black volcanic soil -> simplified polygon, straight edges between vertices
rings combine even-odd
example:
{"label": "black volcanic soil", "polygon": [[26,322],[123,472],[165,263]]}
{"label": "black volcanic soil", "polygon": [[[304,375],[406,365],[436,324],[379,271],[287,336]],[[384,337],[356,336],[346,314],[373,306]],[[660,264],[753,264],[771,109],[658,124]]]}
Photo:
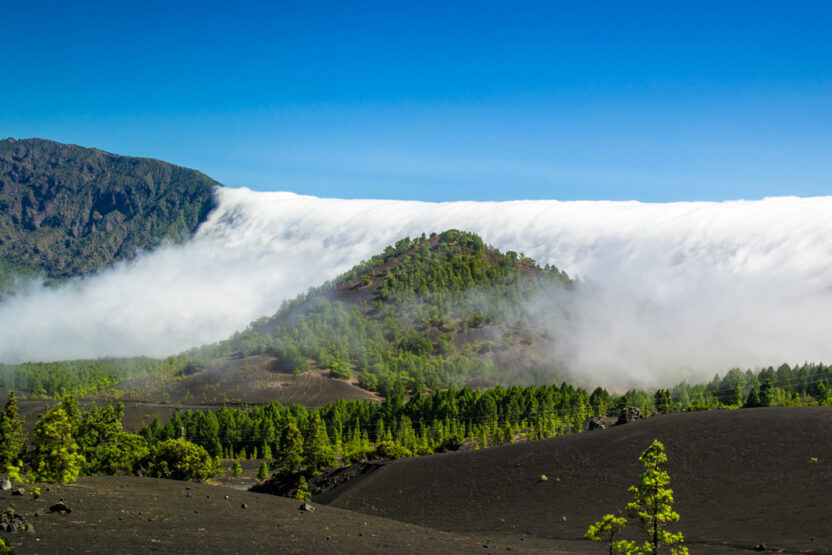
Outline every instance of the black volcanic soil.
{"label": "black volcanic soil", "polygon": [[314,499],[338,507],[444,530],[562,539],[580,539],[589,524],[629,502],[627,490],[641,473],[637,456],[657,437],[665,444],[669,459],[667,467],[681,520],[678,524],[694,552],[713,552],[720,545],[752,550],[758,543],[790,553],[809,552],[832,554],[832,407],[796,407],[672,414],[593,432],[478,451],[443,454],[395,461]]}
{"label": "black volcanic soil", "polygon": [[[479,535],[446,533],[413,525],[319,505],[314,512],[299,511],[299,501],[275,496],[245,492],[218,486],[137,477],[84,477],[75,485],[51,486],[38,501],[28,496],[14,497],[5,492],[0,493],[0,501],[25,517],[35,528],[34,533],[20,532],[2,536],[17,553],[285,553],[419,553],[428,550],[438,553],[459,553],[514,550],[524,552],[541,552],[541,546],[510,545]],[[68,514],[50,513],[47,509],[61,498],[72,511]]]}
{"label": "black volcanic soil", "polygon": [[[746,553],[761,543],[774,553],[832,553],[832,407],[802,407],[703,412],[667,415],[599,431],[478,451],[451,453],[394,461],[313,498],[319,509],[313,513],[300,513],[297,500],[237,490],[239,479],[220,479],[229,487],[130,477],[90,477],[69,486],[49,486],[40,500],[0,493],[0,509],[12,505],[35,525],[35,533],[2,534],[19,553],[94,552],[173,552],[248,553],[255,552],[424,553],[512,551],[543,553],[605,553],[604,546],[581,539],[589,523],[626,504],[628,486],[634,483],[641,469],[636,457],[656,437],[665,443],[681,528],[693,553]],[[46,508],[61,496],[73,510],[69,515],[45,514]],[[254,463],[246,465],[246,475],[254,472]]]}

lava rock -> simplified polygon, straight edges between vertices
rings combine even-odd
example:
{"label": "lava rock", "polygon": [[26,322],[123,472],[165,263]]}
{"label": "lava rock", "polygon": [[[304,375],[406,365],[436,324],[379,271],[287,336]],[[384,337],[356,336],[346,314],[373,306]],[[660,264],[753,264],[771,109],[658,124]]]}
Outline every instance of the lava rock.
{"label": "lava rock", "polygon": [[62,502],[58,502],[49,507],[49,511],[52,513],[66,514],[70,514],[71,510],[66,504]]}
{"label": "lava rock", "polygon": [[623,409],[619,415],[616,425],[626,424],[643,418],[638,408],[634,407],[628,407],[630,408]]}
{"label": "lava rock", "polygon": [[299,510],[309,512],[315,511],[315,507],[311,504],[307,502],[304,502],[300,505]]}
{"label": "lava rock", "polygon": [[10,482],[9,478],[4,478],[0,484],[0,490],[5,491],[9,491],[12,487],[11,480]]}

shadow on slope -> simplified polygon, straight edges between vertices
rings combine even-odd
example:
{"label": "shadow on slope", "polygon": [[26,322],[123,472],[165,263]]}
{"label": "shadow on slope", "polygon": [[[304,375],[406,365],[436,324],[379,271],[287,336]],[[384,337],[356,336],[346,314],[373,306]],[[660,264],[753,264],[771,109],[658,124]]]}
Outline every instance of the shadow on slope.
{"label": "shadow on slope", "polygon": [[622,508],[629,501],[628,486],[634,484],[641,470],[637,457],[656,437],[665,444],[669,458],[668,468],[680,518],[679,526],[694,552],[726,545],[748,550],[759,544],[792,552],[832,553],[832,515],[828,510],[832,489],[832,407],[795,407],[671,414],[599,431],[472,452],[448,453],[418,458],[398,460],[314,498],[316,502],[449,531],[532,535],[538,538],[581,538],[588,525],[604,514]]}

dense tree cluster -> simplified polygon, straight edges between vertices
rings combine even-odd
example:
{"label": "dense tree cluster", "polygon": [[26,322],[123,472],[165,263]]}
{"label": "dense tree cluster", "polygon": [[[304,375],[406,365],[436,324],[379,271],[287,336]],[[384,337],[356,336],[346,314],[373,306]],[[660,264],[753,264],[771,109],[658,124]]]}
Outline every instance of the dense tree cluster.
{"label": "dense tree cluster", "polygon": [[162,360],[145,357],[134,358],[106,358],[94,360],[82,360],[12,364],[0,364],[0,387],[28,392],[29,396],[58,398],[67,395],[75,395],[79,396],[97,391],[123,381],[150,375],[164,375],[183,374],[193,370],[194,365],[204,367],[204,361],[191,359],[186,357],[172,357]]}
{"label": "dense tree cluster", "polygon": [[100,407],[94,405],[82,412],[73,397],[67,397],[61,402],[48,409],[39,419],[34,427],[31,448],[26,450],[21,418],[17,415],[15,394],[11,392],[0,421],[0,473],[13,473],[19,475],[24,470],[33,481],[69,483],[75,482],[79,475],[145,474],[154,476],[186,480],[201,480],[213,475],[216,469],[214,461],[203,448],[180,438],[163,441],[150,445],[143,436],[124,432],[122,428],[123,405]]}
{"label": "dense tree cluster", "polygon": [[785,363],[776,368],[768,367],[755,372],[750,370],[730,369],[722,378],[718,374],[708,383],[691,386],[684,382],[670,389],[671,404],[668,408],[672,410],[696,409],[723,406],[759,407],[763,406],[803,404],[809,401],[827,405],[830,401],[828,386],[832,381],[832,366],[806,363],[792,366]]}
{"label": "dense tree cluster", "polygon": [[581,424],[592,412],[586,391],[565,385],[559,386],[496,388],[483,391],[467,389],[438,391],[426,396],[411,397],[406,403],[401,397],[391,397],[380,404],[364,401],[338,401],[319,409],[308,410],[299,405],[285,406],[277,402],[244,410],[223,407],[215,413],[208,411],[186,411],[176,414],[165,424],[156,421],[139,432],[151,444],[183,435],[190,441],[202,446],[214,457],[274,457],[273,467],[291,473],[304,472],[313,473],[324,467],[355,462],[370,458],[399,458],[458,448],[466,441],[476,448],[513,442],[519,439],[536,439],[580,430]]}
{"label": "dense tree cluster", "polygon": [[[685,383],[654,391],[632,390],[620,395],[599,387],[591,392],[568,384],[544,386],[443,389],[411,396],[389,395],[382,403],[340,400],[317,409],[275,403],[238,409],[176,412],[166,424],[155,420],[136,435],[122,431],[122,405],[81,410],[71,396],[42,414],[34,429],[32,447],[27,451],[15,393],[11,392],[0,418],[0,470],[18,472],[22,460],[31,476],[38,481],[72,482],[81,474],[144,474],[181,479],[203,479],[216,471],[218,458],[271,460],[271,468],[290,474],[314,474],[322,468],[376,458],[401,458],[466,447],[476,449],[518,441],[531,440],[580,431],[583,423],[591,416],[612,416],[629,407],[637,407],[646,415],[684,410],[832,403],[827,385],[832,369],[824,364],[806,364],[794,367],[784,364],[777,368],[766,368],[756,372],[733,369],[708,383],[691,386]],[[187,358],[175,362],[180,370],[189,365]],[[617,525],[612,521],[602,524],[608,533]]]}
{"label": "dense tree cluster", "polygon": [[[754,402],[756,391],[771,404],[786,405],[831,403],[823,384],[831,369],[823,365],[806,365],[785,371],[785,364],[778,371],[763,369],[759,373],[731,371],[707,384],[691,386],[684,383],[671,388],[653,391],[633,390],[618,395],[599,387],[591,392],[564,383],[560,386],[498,387],[481,390],[452,388],[410,397],[406,402],[402,396],[390,396],[381,404],[365,401],[338,401],[311,411],[300,405],[285,406],[277,402],[243,409],[222,408],[216,412],[190,410],[175,414],[166,424],[156,421],[141,430],[141,434],[150,444],[181,436],[201,446],[213,457],[273,459],[272,468],[291,474],[317,472],[320,468],[337,464],[346,465],[365,459],[409,457],[462,447],[480,448],[523,440],[531,440],[580,431],[587,418],[595,416],[616,416],[624,409],[637,406],[644,415],[677,411],[763,406]],[[720,398],[720,388],[742,374],[750,388],[747,396]],[[771,380],[772,372],[788,379],[775,385]]]}

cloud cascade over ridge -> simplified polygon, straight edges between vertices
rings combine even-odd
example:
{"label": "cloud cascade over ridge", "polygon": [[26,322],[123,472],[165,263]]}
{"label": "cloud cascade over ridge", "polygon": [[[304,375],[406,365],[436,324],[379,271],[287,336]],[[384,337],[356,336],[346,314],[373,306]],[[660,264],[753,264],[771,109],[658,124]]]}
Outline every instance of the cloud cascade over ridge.
{"label": "cloud cascade over ridge", "polygon": [[624,386],[661,384],[684,377],[698,378],[731,368],[808,361],[832,362],[832,343],[826,339],[832,320],[832,197],[805,198],[785,197],[748,201],[653,204],[598,201],[427,202],[323,199],[282,192],[264,193],[241,189],[219,189],[219,206],[190,242],[159,249],[96,275],[55,290],[36,285],[0,304],[0,362],[143,354],[162,356],[228,337],[257,317],[274,312],[285,299],[333,277],[403,237],[455,228],[479,233],[486,242],[504,250],[522,251],[542,264],[551,263],[584,281],[583,292],[573,305],[578,320],[570,328],[553,330],[561,342],[557,356],[585,381]]}

